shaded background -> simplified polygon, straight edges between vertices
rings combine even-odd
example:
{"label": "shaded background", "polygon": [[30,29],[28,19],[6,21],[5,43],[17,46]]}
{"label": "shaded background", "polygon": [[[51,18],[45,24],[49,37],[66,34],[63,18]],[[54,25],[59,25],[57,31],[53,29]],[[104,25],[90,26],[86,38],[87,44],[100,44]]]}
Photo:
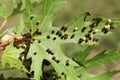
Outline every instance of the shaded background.
{"label": "shaded background", "polygon": [[[67,2],[64,7],[57,15],[54,20],[53,25],[55,26],[59,26],[63,25],[69,21],[74,17],[86,11],[90,11],[91,15],[88,19],[90,19],[96,17],[102,16],[109,19],[109,18],[114,19],[120,20],[120,0],[67,0]],[[103,43],[95,48],[96,49],[91,52],[91,56],[95,56],[93,55],[97,53],[101,50],[106,49],[111,49],[116,48],[120,49],[120,28],[116,30],[114,34],[110,36],[106,36],[101,39],[103,39]],[[72,57],[70,56],[76,54],[74,53],[79,53],[80,49],[81,48],[77,46],[79,45],[72,44],[68,44],[63,46],[62,47],[63,51],[65,52],[67,56]],[[17,15],[9,19],[3,30],[8,29],[12,30],[12,28],[17,27],[15,26],[19,24],[20,17],[20,14]],[[107,70],[120,69],[120,60],[118,60],[116,64],[112,65],[113,64],[106,64],[106,67],[103,69],[94,69],[89,72],[97,73],[95,72],[99,73],[103,72]],[[13,7],[12,0],[0,0],[0,3],[8,5],[7,6],[7,12],[10,13],[13,11]],[[120,74],[119,74],[115,76],[114,77],[115,80],[120,80]],[[0,18],[0,24],[2,23],[4,19]],[[39,11],[38,7],[37,9],[36,7],[36,11]],[[72,50],[72,51],[69,50],[73,49]],[[68,47],[71,46],[73,47]],[[86,46],[81,46],[84,47]],[[6,75],[8,75],[7,73]]]}

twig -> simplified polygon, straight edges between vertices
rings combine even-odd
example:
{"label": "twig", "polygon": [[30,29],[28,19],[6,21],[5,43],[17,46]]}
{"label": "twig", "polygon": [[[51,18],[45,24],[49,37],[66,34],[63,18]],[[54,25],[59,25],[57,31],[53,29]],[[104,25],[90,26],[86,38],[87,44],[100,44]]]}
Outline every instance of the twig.
{"label": "twig", "polygon": [[5,25],[7,21],[7,20],[6,18],[0,27],[0,32],[2,29]]}

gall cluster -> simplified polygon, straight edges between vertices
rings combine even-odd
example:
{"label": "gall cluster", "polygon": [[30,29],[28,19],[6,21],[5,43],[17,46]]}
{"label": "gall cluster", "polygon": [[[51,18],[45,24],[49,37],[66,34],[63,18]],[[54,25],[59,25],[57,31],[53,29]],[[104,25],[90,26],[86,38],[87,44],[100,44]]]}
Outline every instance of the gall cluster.
{"label": "gall cluster", "polygon": [[[18,48],[18,49],[22,47],[23,48],[29,47],[27,46],[31,44],[29,43],[33,43],[35,41],[34,36],[38,35],[42,35],[42,32],[37,28],[35,32],[31,33],[31,29],[30,28],[30,32],[23,34],[21,34],[23,35],[19,37],[15,37],[14,40],[14,47]],[[41,43],[41,40],[38,40],[38,43]]]}
{"label": "gall cluster", "polygon": [[107,21],[105,26],[102,28],[101,33],[102,31],[105,35],[106,34],[111,30],[115,28],[115,26],[113,22],[109,19],[107,20],[109,21]]}

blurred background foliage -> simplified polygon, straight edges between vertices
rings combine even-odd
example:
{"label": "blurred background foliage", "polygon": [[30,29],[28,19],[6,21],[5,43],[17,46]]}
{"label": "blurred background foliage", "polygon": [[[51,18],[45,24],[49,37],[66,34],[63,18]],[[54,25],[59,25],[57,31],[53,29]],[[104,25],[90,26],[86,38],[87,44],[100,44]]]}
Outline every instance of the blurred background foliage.
{"label": "blurred background foliage", "polygon": [[[59,26],[63,25],[69,21],[74,17],[86,11],[88,11],[92,14],[91,15],[88,19],[89,20],[93,18],[101,16],[110,19],[108,18],[113,19],[120,20],[120,4],[119,6],[120,1],[118,0],[67,0],[67,1],[64,7],[57,15],[54,20],[53,25],[55,26]],[[115,33],[109,36],[106,36],[101,38],[103,42],[98,46],[94,49],[96,50],[91,51],[92,54],[89,56],[93,56],[95,55],[99,52],[104,49],[109,49],[118,48],[120,51],[120,28],[119,28],[115,30]],[[83,45],[77,45],[70,43],[72,44],[69,44],[62,46],[63,51],[65,52],[67,56],[71,57],[71,56],[79,54],[80,50],[84,50],[82,49],[86,48],[86,45],[82,46]],[[4,26],[3,31],[6,29],[9,29],[11,31],[18,25],[20,20],[21,14],[18,14],[14,16],[10,18],[9,17],[7,24]],[[12,13],[14,5],[13,7],[13,5],[12,0],[0,0],[0,4],[6,4],[6,7],[7,11],[9,14]],[[120,69],[119,60],[117,62],[118,64],[113,65],[107,64],[105,68],[103,70],[102,68],[103,73],[105,70]],[[97,72],[101,72],[101,69],[100,70],[92,69],[94,70],[91,70],[89,71],[94,73]],[[115,76],[115,80],[120,79],[119,74]],[[1,25],[4,20],[3,18],[0,18],[0,23]],[[35,9],[36,13],[41,9],[37,7]],[[18,2],[20,1],[18,0],[17,0]],[[17,74],[16,76],[18,77]],[[1,70],[0,72],[1,74]]]}

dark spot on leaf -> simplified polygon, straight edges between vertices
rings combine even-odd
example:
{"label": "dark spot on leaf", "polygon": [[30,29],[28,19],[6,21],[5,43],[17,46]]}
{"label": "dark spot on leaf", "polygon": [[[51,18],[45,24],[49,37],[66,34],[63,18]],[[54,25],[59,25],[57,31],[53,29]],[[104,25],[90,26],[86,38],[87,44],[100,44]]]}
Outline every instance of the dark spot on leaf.
{"label": "dark spot on leaf", "polygon": [[50,54],[53,55],[56,53],[53,51],[51,51]]}
{"label": "dark spot on leaf", "polygon": [[78,78],[81,78],[82,77],[81,73],[79,76],[78,74]]}
{"label": "dark spot on leaf", "polygon": [[89,28],[91,29],[87,32],[91,33],[96,30],[94,29],[96,28]]}
{"label": "dark spot on leaf", "polygon": [[70,65],[69,59],[68,61],[67,59],[65,65],[68,66]]}
{"label": "dark spot on leaf", "polygon": [[93,33],[94,34],[96,34],[95,30]]}
{"label": "dark spot on leaf", "polygon": [[66,75],[63,71],[61,74],[62,75]]}
{"label": "dark spot on leaf", "polygon": [[38,43],[41,43],[41,40],[38,40]]}
{"label": "dark spot on leaf", "polygon": [[59,29],[56,33],[56,36],[57,34],[60,38],[62,35],[62,33]]}
{"label": "dark spot on leaf", "polygon": [[31,31],[33,30],[29,29],[30,32],[33,32]]}
{"label": "dark spot on leaf", "polygon": [[64,30],[64,32],[67,31],[68,27],[65,27]]}
{"label": "dark spot on leaf", "polygon": [[85,38],[88,38],[89,40],[93,39],[93,35],[89,33],[87,33],[86,35],[85,33]]}
{"label": "dark spot on leaf", "polygon": [[84,41],[81,37],[78,42],[80,44]]}
{"label": "dark spot on leaf", "polygon": [[50,64],[50,62],[48,60],[44,59],[43,62],[44,65],[49,66]]}
{"label": "dark spot on leaf", "polygon": [[67,39],[69,35],[70,34],[66,33],[64,35],[64,39]]}
{"label": "dark spot on leaf", "polygon": [[66,80],[66,76],[65,72],[62,72],[61,75],[63,75],[65,78]]}
{"label": "dark spot on leaf", "polygon": [[38,52],[34,52],[34,55],[38,54],[36,53]]}
{"label": "dark spot on leaf", "polygon": [[49,48],[45,51],[49,53],[52,51],[49,49]]}
{"label": "dark spot on leaf", "polygon": [[77,31],[77,27],[75,27],[73,31],[73,32]]}
{"label": "dark spot on leaf", "polygon": [[91,34],[89,33],[88,33],[84,35],[86,36],[84,37],[89,38]]}
{"label": "dark spot on leaf", "polygon": [[85,25],[81,30],[81,32],[84,32],[87,28]]}
{"label": "dark spot on leaf", "polygon": [[56,32],[53,30],[52,29],[51,34],[54,34]]}
{"label": "dark spot on leaf", "polygon": [[32,20],[34,16],[32,16],[31,15],[30,20]]}
{"label": "dark spot on leaf", "polygon": [[47,35],[47,39],[50,39],[50,35]]}
{"label": "dark spot on leaf", "polygon": [[56,37],[54,37],[53,40],[56,40]]}
{"label": "dark spot on leaf", "polygon": [[32,37],[31,33],[28,33],[21,35],[26,38],[32,38]]}
{"label": "dark spot on leaf", "polygon": [[35,40],[33,37],[32,41],[34,42]]}
{"label": "dark spot on leaf", "polygon": [[61,39],[65,38],[64,37],[64,36],[65,35],[61,36]]}
{"label": "dark spot on leaf", "polygon": [[90,35],[88,39],[91,40],[93,39],[93,35]]}
{"label": "dark spot on leaf", "polygon": [[75,34],[72,34],[70,38],[73,39],[75,36]]}
{"label": "dark spot on leaf", "polygon": [[36,30],[33,34],[33,36],[38,35],[42,35],[42,32],[38,29],[40,28],[36,28]]}
{"label": "dark spot on leaf", "polygon": [[102,28],[101,32],[104,32],[102,33],[107,34],[110,28],[109,26],[104,26],[106,27]]}
{"label": "dark spot on leaf", "polygon": [[39,25],[40,21],[38,21],[37,20],[36,25]]}
{"label": "dark spot on leaf", "polygon": [[63,26],[62,25],[61,30],[64,30],[65,28],[65,26]]}
{"label": "dark spot on leaf", "polygon": [[57,63],[61,62],[60,61],[59,58],[56,58],[55,61]]}
{"label": "dark spot on leaf", "polygon": [[66,26],[62,26],[61,29],[62,30],[65,32],[66,30],[67,32],[68,27]]}
{"label": "dark spot on leaf", "polygon": [[57,58],[54,56],[52,56],[52,60],[55,60]]}
{"label": "dark spot on leaf", "polygon": [[86,38],[85,43],[89,42],[88,41],[88,38]]}
{"label": "dark spot on leaf", "polygon": [[94,22],[88,27],[93,28],[97,27],[96,26],[96,22]]}
{"label": "dark spot on leaf", "polygon": [[97,38],[93,38],[93,41],[98,42],[100,40]]}

